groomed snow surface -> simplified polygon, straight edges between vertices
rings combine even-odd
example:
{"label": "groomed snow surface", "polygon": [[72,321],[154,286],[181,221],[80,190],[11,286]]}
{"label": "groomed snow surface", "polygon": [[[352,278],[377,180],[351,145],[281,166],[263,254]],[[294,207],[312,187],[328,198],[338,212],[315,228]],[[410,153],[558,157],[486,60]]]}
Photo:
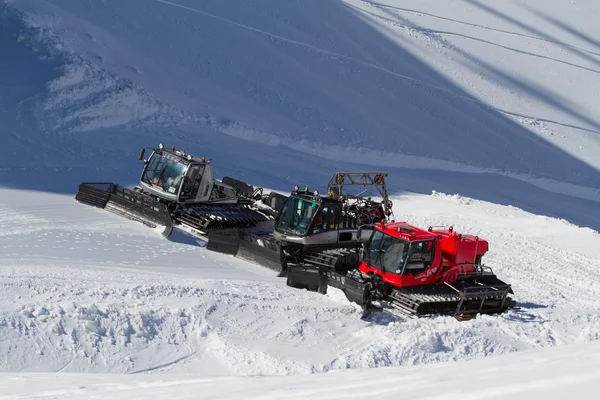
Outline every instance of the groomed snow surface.
{"label": "groomed snow surface", "polygon": [[[99,382],[78,376],[62,377],[51,386],[30,387],[32,376],[8,374],[1,378],[6,390],[50,396],[105,396],[122,387],[121,396],[150,392],[157,397],[172,390],[212,392],[223,382],[219,396],[262,396],[264,392],[246,392],[239,387],[261,388],[263,384],[247,380],[212,380],[208,377],[259,375],[302,375],[339,369],[381,367],[468,360],[525,350],[585,343],[600,338],[600,259],[594,251],[600,244],[599,233],[561,221],[471,199],[434,193],[430,196],[413,195],[393,198],[397,215],[401,210],[408,221],[421,226],[454,224],[458,231],[472,232],[491,241],[491,249],[485,260],[506,281],[513,283],[519,308],[498,316],[481,316],[465,324],[447,316],[411,320],[385,312],[361,322],[359,309],[334,289],[326,296],[290,288],[270,270],[203,250],[198,243],[181,235],[172,242],[164,240],[159,233],[106,212],[74,204],[72,197],[3,189],[1,244],[5,254],[0,263],[0,337],[0,369],[6,372],[49,372],[170,373],[170,377],[140,378],[101,377]],[[515,374],[529,362],[545,364],[546,353],[528,353],[527,358],[499,358],[492,364],[460,364],[430,369],[401,369],[333,375],[333,385],[345,393],[356,385],[367,392],[397,390],[414,377],[427,386],[442,376],[451,388],[458,370],[482,374],[483,382],[495,380],[489,374]],[[330,378],[299,379],[267,380],[272,398],[290,385],[297,389],[288,394],[301,398],[309,389],[318,392],[319,382],[328,383]],[[504,389],[529,392],[533,387],[516,385]],[[340,394],[323,385],[326,397]],[[572,380],[556,381],[556,385],[571,385]],[[470,387],[476,397],[483,386]],[[572,357],[565,346],[562,357]],[[379,390],[374,382],[387,383]]]}
{"label": "groomed snow surface", "polygon": [[[0,0],[0,230],[0,398],[343,398],[394,395],[416,398],[593,398],[600,359],[600,233],[600,121],[598,97],[600,66],[600,34],[596,0],[550,3],[546,1],[300,0],[223,1],[163,0]],[[227,175],[286,193],[295,183],[322,189],[334,171],[387,170],[396,218],[421,226],[454,226],[457,231],[479,235],[491,243],[484,262],[514,288],[518,308],[496,316],[481,316],[467,323],[441,316],[412,320],[387,312],[359,320],[360,310],[335,289],[324,295],[289,288],[271,270],[204,249],[205,244],[178,232],[170,241],[144,226],[77,203],[73,196],[81,180],[105,180],[133,186],[139,176],[138,148],[159,143],[175,144],[197,155],[212,158],[216,177]]]}

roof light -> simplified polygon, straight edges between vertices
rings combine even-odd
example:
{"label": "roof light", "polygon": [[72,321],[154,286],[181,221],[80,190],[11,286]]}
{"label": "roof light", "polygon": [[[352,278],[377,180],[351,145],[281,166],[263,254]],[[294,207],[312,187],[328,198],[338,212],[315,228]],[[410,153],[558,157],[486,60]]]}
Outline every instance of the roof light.
{"label": "roof light", "polygon": [[165,149],[164,148],[164,144],[163,143],[159,143],[158,148],[161,150]]}
{"label": "roof light", "polygon": [[316,189],[313,193],[315,197],[318,197],[319,195],[319,193]]}
{"label": "roof light", "polygon": [[294,191],[298,192],[299,190],[299,186],[297,185],[294,186]]}
{"label": "roof light", "polygon": [[175,151],[176,147],[175,145],[172,145],[172,150]]}
{"label": "roof light", "polygon": [[192,155],[187,154],[189,155],[187,155],[187,160],[190,161],[192,160]]}
{"label": "roof light", "polygon": [[308,186],[305,187],[305,191],[307,194],[310,190],[310,187]]}
{"label": "roof light", "polygon": [[206,158],[204,157],[203,156],[201,160],[203,161],[201,162],[206,162]]}

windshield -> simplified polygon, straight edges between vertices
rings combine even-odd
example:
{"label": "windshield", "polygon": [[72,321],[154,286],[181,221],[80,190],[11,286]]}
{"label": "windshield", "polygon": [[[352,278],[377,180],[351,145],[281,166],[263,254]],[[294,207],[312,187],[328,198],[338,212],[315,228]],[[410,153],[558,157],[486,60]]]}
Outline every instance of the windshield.
{"label": "windshield", "polygon": [[165,154],[155,153],[151,158],[142,178],[142,181],[153,186],[158,187],[167,192],[172,194],[176,194],[181,183],[186,166],[179,158]]}
{"label": "windshield", "polygon": [[318,209],[318,204],[313,202],[293,197],[289,197],[284,205],[277,221],[276,229],[281,232],[287,232],[302,236],[306,235],[310,226],[313,216]]}
{"label": "windshield", "polygon": [[379,230],[374,232],[367,246],[367,250],[365,253],[365,262],[370,265],[385,272],[397,274],[402,274],[405,262],[408,252],[408,243],[398,238],[385,234]]}
{"label": "windshield", "polygon": [[435,254],[435,246],[433,240],[408,242],[384,233],[380,231],[375,230],[366,246],[364,261],[369,265],[385,272],[401,275],[407,273],[415,274],[420,272],[429,267],[433,261]]}

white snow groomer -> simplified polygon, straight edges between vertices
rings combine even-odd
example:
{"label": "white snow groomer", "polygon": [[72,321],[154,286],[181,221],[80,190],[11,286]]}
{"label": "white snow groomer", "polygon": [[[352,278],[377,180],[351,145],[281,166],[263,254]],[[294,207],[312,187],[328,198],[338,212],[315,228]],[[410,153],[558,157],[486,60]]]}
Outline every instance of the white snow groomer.
{"label": "white snow groomer", "polygon": [[178,226],[187,232],[205,239],[210,231],[239,228],[255,228],[262,227],[267,230],[272,230],[276,212],[285,201],[285,197],[274,192],[263,196],[263,190],[226,176],[221,182],[212,178],[211,161],[204,158],[198,158],[174,147],[167,149],[161,144],[152,150],[152,154],[148,159],[144,159],[146,148],[142,148],[139,158],[145,163],[138,187],[131,189],[109,182],[84,182],[80,184],[76,198],[79,202],[108,210],[151,227],[164,227],[162,234],[166,237],[170,236],[174,226]]}
{"label": "white snow groomer", "polygon": [[[307,187],[302,191],[297,185],[287,199],[276,218],[273,232],[243,229],[209,233],[208,249],[233,255],[276,270],[280,276],[286,275],[288,263],[300,263],[307,257],[318,261],[323,255],[333,253],[337,255],[349,253],[356,254],[350,250],[360,247],[367,238],[374,223],[387,221],[392,215],[392,204],[388,197],[385,179],[388,173],[376,172],[336,172],[329,181],[327,194],[321,195]],[[374,189],[382,200],[375,200],[363,194],[370,189]],[[362,191],[355,195],[345,192],[351,187],[361,187]],[[356,236],[360,227],[364,234],[360,237]]]}

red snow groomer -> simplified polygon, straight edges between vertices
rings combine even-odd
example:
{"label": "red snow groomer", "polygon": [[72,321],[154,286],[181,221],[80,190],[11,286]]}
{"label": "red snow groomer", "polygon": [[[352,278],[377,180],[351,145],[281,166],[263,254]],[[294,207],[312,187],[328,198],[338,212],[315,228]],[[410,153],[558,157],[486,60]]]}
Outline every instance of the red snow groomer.
{"label": "red snow groomer", "polygon": [[383,301],[393,308],[406,315],[450,314],[461,320],[470,319],[479,314],[489,314],[500,313],[515,306],[515,301],[508,296],[513,293],[511,286],[498,279],[489,267],[482,265],[482,257],[488,250],[488,242],[476,236],[456,233],[453,228],[424,230],[403,222],[376,223],[369,239],[360,251],[341,254],[337,253],[320,253],[314,257],[307,256],[304,263],[289,266],[288,285],[326,293],[327,285],[341,289],[349,299],[363,307],[363,318],[373,311],[379,311],[383,308],[374,305],[372,301]]}

